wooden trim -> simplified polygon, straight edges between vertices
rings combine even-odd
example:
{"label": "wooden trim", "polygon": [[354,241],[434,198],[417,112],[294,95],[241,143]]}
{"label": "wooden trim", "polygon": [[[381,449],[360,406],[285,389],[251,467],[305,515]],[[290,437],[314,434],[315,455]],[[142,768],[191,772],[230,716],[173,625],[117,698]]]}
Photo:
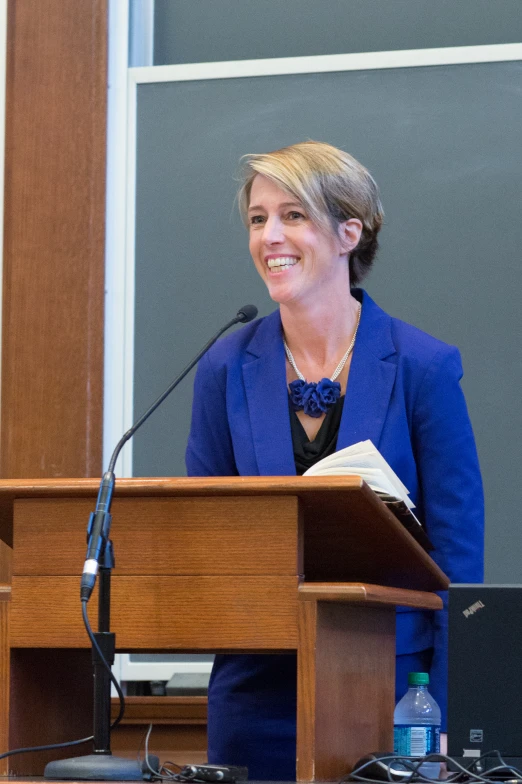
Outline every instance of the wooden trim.
{"label": "wooden trim", "polygon": [[317,611],[318,605],[316,601],[298,602],[298,669],[297,673],[299,698],[297,708],[296,759],[296,781],[315,781],[315,732],[316,692],[315,669],[316,665]]}
{"label": "wooden trim", "polygon": [[[120,724],[193,724],[207,724],[207,697],[202,696],[188,697],[165,696],[161,697],[145,696],[147,697],[125,697],[125,714]],[[111,701],[111,715],[113,719],[119,714],[119,699],[114,697]]]}
{"label": "wooden trim", "polygon": [[83,475],[100,475],[102,450],[104,254],[107,72],[107,0],[9,0],[6,84],[6,154],[3,317],[1,472],[3,477]]}
{"label": "wooden trim", "polygon": [[407,606],[425,609],[438,610],[443,608],[442,599],[434,593],[359,583],[318,583],[300,583],[298,590],[300,600],[305,601],[313,600],[318,601],[360,603],[373,606],[398,605]]}
{"label": "wooden trim", "polygon": [[[115,495],[136,496],[152,496],[175,495],[186,496],[207,494],[212,495],[251,495],[258,494],[287,495],[291,494],[306,495],[318,493],[322,495],[343,492],[362,492],[369,498],[378,502],[380,507],[386,508],[359,476],[286,477],[282,476],[238,476],[236,477],[190,477],[118,478],[115,487]],[[15,498],[34,497],[95,497],[99,488],[99,480],[86,478],[37,478],[22,478],[15,481],[8,479],[0,479],[0,503]]]}

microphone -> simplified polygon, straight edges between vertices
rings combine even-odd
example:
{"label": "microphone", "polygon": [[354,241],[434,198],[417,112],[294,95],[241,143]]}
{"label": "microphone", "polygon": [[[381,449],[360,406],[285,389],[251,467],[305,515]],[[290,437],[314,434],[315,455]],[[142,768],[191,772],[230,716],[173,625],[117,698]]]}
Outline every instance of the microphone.
{"label": "microphone", "polygon": [[257,307],[251,304],[242,307],[238,312],[236,318],[238,318],[241,323],[247,323],[254,319],[257,315],[258,311]]}
{"label": "microphone", "polygon": [[247,323],[251,321],[257,316],[258,310],[256,306],[250,304],[242,307],[233,319],[228,322],[213,336],[160,396],[122,437],[118,443],[111,457],[108,469],[103,476],[101,482],[95,510],[90,516],[87,531],[87,553],[81,580],[80,594],[82,603],[89,601],[95,584],[100,564],[105,556],[112,518],[110,511],[115,481],[114,469],[118,457],[124,445],[145,422],[149,417],[170,394],[225,331],[237,323]]}

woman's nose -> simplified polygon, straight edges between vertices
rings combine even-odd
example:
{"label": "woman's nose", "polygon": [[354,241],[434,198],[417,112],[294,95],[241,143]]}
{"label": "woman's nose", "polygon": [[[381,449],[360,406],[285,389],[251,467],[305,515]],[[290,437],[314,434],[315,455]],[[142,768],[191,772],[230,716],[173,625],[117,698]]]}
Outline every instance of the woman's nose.
{"label": "woman's nose", "polygon": [[279,218],[273,217],[275,218],[268,218],[265,223],[263,231],[263,241],[268,244],[280,243],[284,241],[284,236],[283,225]]}

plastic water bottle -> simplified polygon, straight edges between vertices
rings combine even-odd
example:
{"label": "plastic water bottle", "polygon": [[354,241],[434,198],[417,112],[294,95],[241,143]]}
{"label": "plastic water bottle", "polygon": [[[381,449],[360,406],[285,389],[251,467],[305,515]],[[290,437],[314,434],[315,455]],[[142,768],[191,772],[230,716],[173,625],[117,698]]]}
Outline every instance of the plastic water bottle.
{"label": "plastic water bottle", "polygon": [[[441,714],[440,708],[428,690],[429,680],[429,673],[412,673],[408,675],[408,690],[405,695],[396,706],[394,714],[394,753],[401,756],[422,757],[428,754],[440,752],[440,736]],[[427,762],[421,766],[420,771],[424,776],[434,779],[438,779],[440,771],[440,762]]]}

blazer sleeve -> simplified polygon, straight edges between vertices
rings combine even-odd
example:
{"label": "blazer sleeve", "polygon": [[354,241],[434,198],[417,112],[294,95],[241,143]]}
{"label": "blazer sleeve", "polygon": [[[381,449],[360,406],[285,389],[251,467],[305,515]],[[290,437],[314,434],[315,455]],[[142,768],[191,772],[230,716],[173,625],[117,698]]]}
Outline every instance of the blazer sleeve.
{"label": "blazer sleeve", "polygon": [[[428,535],[435,547],[433,557],[452,582],[483,582],[484,538],[484,508],[482,483],[473,433],[460,383],[462,368],[459,351],[452,347],[443,347],[432,360],[421,383],[414,406],[413,429],[413,443],[419,477],[422,514]],[[434,613],[434,650],[429,687],[442,710],[442,731],[446,729],[447,697],[447,651],[448,637],[447,592],[440,592],[444,602],[444,610]]]}
{"label": "blazer sleeve", "polygon": [[224,367],[218,372],[212,366],[210,354],[208,352],[199,362],[195,378],[191,425],[185,458],[188,476],[233,476],[238,474],[236,466],[228,421],[226,399],[226,371]]}

